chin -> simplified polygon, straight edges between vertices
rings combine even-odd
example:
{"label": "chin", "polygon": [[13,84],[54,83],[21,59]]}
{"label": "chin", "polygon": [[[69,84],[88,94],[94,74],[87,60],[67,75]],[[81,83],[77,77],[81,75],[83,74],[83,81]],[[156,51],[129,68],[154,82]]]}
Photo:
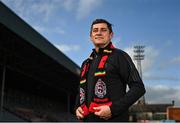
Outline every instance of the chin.
{"label": "chin", "polygon": [[97,45],[101,45],[106,44],[102,41],[97,41],[93,43]]}
{"label": "chin", "polygon": [[100,43],[95,43],[96,46],[103,45],[105,44],[103,43],[98,42]]}

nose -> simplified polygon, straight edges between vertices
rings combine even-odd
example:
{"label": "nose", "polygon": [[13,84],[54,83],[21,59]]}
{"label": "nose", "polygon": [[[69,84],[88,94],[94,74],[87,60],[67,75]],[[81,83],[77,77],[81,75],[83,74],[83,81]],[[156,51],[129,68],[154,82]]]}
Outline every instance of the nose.
{"label": "nose", "polygon": [[100,31],[99,29],[96,34],[99,35],[103,34],[102,33],[101,29]]}

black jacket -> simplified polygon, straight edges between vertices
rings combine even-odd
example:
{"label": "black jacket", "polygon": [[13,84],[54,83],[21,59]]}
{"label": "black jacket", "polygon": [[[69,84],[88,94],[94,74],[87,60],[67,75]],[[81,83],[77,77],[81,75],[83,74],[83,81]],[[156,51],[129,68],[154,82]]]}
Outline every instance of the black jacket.
{"label": "black jacket", "polygon": [[[112,106],[110,107],[112,115],[112,118],[108,120],[108,122],[113,121],[128,121],[128,108],[140,98],[145,92],[144,84],[143,83],[140,77],[136,68],[128,54],[123,51],[119,49],[114,49],[113,53],[110,55],[107,61],[105,66],[107,79],[108,83],[106,86],[107,86],[107,90],[109,94],[110,98],[112,102]],[[99,51],[97,54],[94,49],[93,51],[94,55],[94,58],[90,66],[87,82],[88,83],[87,88],[87,105],[88,107],[90,103],[92,98],[93,87],[92,87],[94,80],[94,73],[96,69],[101,58],[102,53],[103,49],[99,49]],[[84,119],[84,121],[106,121],[102,119],[101,119],[93,114],[90,114],[89,116]],[[129,89],[126,93],[126,89],[127,85],[129,86]],[[78,107],[79,103],[77,100],[77,105]]]}

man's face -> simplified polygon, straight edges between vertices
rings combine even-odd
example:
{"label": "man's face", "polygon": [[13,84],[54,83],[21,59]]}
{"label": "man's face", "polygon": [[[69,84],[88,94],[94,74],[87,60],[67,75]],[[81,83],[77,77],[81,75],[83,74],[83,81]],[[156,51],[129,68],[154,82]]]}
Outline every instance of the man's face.
{"label": "man's face", "polygon": [[113,36],[113,35],[112,31],[110,34],[110,30],[108,28],[106,23],[97,23],[99,24],[94,24],[92,28],[92,31],[90,35],[91,39],[95,46],[102,47],[107,45],[111,40]]}

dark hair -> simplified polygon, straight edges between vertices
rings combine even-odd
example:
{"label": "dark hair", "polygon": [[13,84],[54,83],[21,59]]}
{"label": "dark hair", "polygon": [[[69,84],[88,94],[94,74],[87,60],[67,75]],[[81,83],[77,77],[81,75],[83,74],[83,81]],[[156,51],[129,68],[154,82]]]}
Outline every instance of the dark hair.
{"label": "dark hair", "polygon": [[107,21],[108,20],[102,19],[97,19],[93,21],[91,25],[90,35],[92,31],[92,29],[94,24],[102,23],[106,23],[108,28],[111,34],[111,32],[113,32],[112,28],[112,24]]}

